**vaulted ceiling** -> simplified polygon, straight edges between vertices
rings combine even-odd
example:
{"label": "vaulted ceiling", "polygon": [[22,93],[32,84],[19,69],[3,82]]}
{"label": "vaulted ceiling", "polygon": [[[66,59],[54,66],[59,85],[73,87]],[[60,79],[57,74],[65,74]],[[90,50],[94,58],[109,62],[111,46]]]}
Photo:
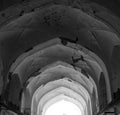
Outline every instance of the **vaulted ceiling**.
{"label": "vaulted ceiling", "polygon": [[[70,88],[74,88],[75,83],[72,84],[69,80],[64,79],[56,81],[62,74],[70,78],[70,80],[74,80],[85,86],[88,91],[91,95],[94,95],[95,99],[91,99],[90,102],[95,106],[99,103],[100,112],[101,112],[116,105],[119,112],[120,112],[119,108],[120,82],[120,24],[119,13],[120,15],[119,4],[119,0],[78,0],[11,0],[1,0],[0,3],[1,7],[0,18],[0,82],[0,94],[2,102],[0,104],[8,104],[6,106],[14,108],[18,110],[23,107],[23,110],[27,109],[27,104],[30,110],[30,104],[24,100],[29,100],[30,103],[31,98],[27,97],[33,89],[30,87],[38,87],[38,85],[29,87],[30,84],[34,84],[34,80],[39,82],[40,90],[43,94],[45,92],[44,88],[47,89],[52,88],[52,83],[55,84],[54,89],[57,93],[57,85],[61,84],[62,89],[59,89],[67,95],[66,91],[70,91],[64,87]],[[23,87],[25,86],[28,92],[22,95]],[[39,98],[39,93],[35,93],[32,100],[36,100],[36,94]],[[51,90],[48,94],[50,95],[54,94]],[[23,97],[23,100],[20,99],[21,94]],[[33,81],[32,77],[36,77]],[[95,88],[93,92],[92,86]],[[43,98],[42,102],[46,100]],[[92,103],[96,101],[95,105]],[[98,110],[92,109],[96,112]],[[48,84],[45,87],[44,84]],[[79,79],[78,73],[80,77]],[[45,76],[47,80],[44,78]],[[45,96],[47,97],[47,93]],[[23,95],[27,96],[25,97]]]}

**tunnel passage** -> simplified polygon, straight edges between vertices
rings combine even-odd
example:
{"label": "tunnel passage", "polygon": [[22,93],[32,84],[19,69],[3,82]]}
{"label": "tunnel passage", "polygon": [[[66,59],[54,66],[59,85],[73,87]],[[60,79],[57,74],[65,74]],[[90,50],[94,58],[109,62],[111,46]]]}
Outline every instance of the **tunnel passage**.
{"label": "tunnel passage", "polygon": [[28,115],[26,114],[33,115],[45,115],[46,111],[56,102],[63,101],[67,101],[74,104],[82,115],[95,115],[107,107],[109,103],[113,102],[113,93],[117,90],[116,81],[119,82],[113,77],[119,75],[119,52],[120,40],[117,34],[113,30],[113,29],[103,22],[88,14],[79,9],[66,6],[62,5],[52,5],[48,7],[40,9],[34,12],[26,14],[11,22],[4,26],[0,30],[0,58],[2,70],[1,71],[1,78],[3,81],[3,85],[1,85],[1,101],[4,106],[2,107],[8,108],[8,110],[2,109],[1,112],[2,115],[12,112],[17,114]]}
{"label": "tunnel passage", "polygon": [[[52,81],[65,78],[66,77],[70,78],[72,80],[77,81],[79,85],[77,86],[76,87],[76,88],[79,87],[80,84],[84,86],[82,89],[80,87],[79,90],[85,89],[83,88],[85,87],[87,89],[86,94],[82,95],[82,99],[85,95],[89,97],[89,99],[90,103],[92,98],[93,100],[93,105],[97,108],[93,111],[97,111],[97,109],[99,109],[97,100],[98,98],[98,93],[96,84],[93,79],[99,80],[99,75],[97,79],[90,76],[94,75],[95,78],[95,76],[92,71],[93,71],[89,66],[90,65],[93,66],[94,64],[94,60],[89,59],[90,58],[87,54],[84,54],[84,52],[74,49],[69,46],[67,47],[61,44],[61,43],[60,39],[55,39],[56,43],[57,44],[50,44],[50,46],[46,48],[39,48],[37,46],[37,51],[35,51],[32,55],[28,55],[31,51],[26,54],[22,56],[20,56],[20,58],[25,57],[21,60],[19,59],[21,62],[20,64],[17,64],[18,62],[14,64],[11,69],[11,71],[13,74],[13,76],[16,75],[15,77],[19,77],[20,81],[20,85],[22,86],[28,78],[29,78],[25,91],[23,91],[21,109],[22,112],[26,110],[30,110],[32,97],[34,100],[34,93],[42,84],[44,85],[51,81]],[[56,83],[56,87],[64,86],[65,87],[69,88],[69,87],[74,85],[76,84],[70,85],[69,83],[65,83],[61,81],[62,82]],[[86,62],[82,61],[81,60],[75,63],[75,66],[72,60],[72,58],[80,58],[82,54],[83,57],[85,61],[86,59]],[[14,93],[15,95],[11,94],[9,98],[8,97],[9,101],[12,101],[12,97],[14,97],[14,101],[17,93]],[[83,68],[85,71],[81,77],[81,74],[78,72],[82,70]],[[98,70],[97,74],[102,71],[101,70],[98,64],[96,67],[98,66]],[[37,70],[38,72],[35,78],[33,77],[36,75],[32,74]],[[46,91],[48,89],[51,87],[49,85],[46,89]],[[54,86],[53,90],[55,88],[54,84],[50,84],[53,85],[51,88]],[[75,90],[75,85],[73,89],[77,92],[77,89]],[[15,104],[17,104],[16,101],[12,102]],[[32,107],[37,108],[37,104],[35,107],[35,105]],[[31,108],[32,109],[31,112],[36,111]],[[33,78],[30,78],[28,77],[32,75],[32,77]],[[30,68],[28,70],[28,63]],[[43,92],[44,90],[43,91],[39,91],[39,93]],[[86,77],[85,76],[86,74],[89,74]],[[11,87],[11,91],[13,88],[14,87]],[[26,70],[26,67],[28,71],[24,71]],[[95,95],[95,97],[93,97],[91,96]],[[87,73],[87,72],[88,69],[89,73]],[[16,90],[19,91],[20,91],[20,89]],[[87,65],[87,63],[89,63],[89,65]],[[33,115],[35,114],[37,113],[33,113]],[[50,43],[52,43],[51,40]],[[73,63],[73,65],[71,65],[72,63]],[[69,84],[68,85],[68,86],[65,85]],[[81,91],[84,92],[84,91],[85,90]],[[47,93],[49,91],[45,92]],[[77,96],[76,100],[78,98]],[[97,98],[96,99],[96,100],[93,99]],[[18,91],[17,94],[19,93]],[[40,101],[35,101],[38,102]],[[90,109],[89,112],[91,111]],[[44,46],[45,47],[45,43]],[[87,61],[88,58],[88,62]],[[76,70],[77,68],[77,72]]]}
{"label": "tunnel passage", "polygon": [[[8,94],[7,101],[12,103],[12,105],[16,105],[16,106],[20,107],[21,113],[24,113],[33,115],[42,114],[40,109],[39,111],[39,108],[44,108],[48,102],[43,102],[46,98],[49,102],[50,99],[55,98],[55,96],[64,95],[72,98],[76,100],[73,101],[79,100],[77,101],[81,104],[80,108],[82,108],[81,113],[87,115],[94,114],[98,112],[100,108],[98,99],[101,99],[101,95],[99,98],[99,89],[98,89],[100,78],[102,72],[104,76],[108,77],[108,73],[105,72],[106,68],[105,66],[103,61],[96,55],[80,45],[77,45],[73,43],[68,42],[67,45],[63,45],[60,38],[56,38],[45,43],[38,45],[31,50],[27,52],[26,52],[17,58],[17,59],[12,65],[9,72],[11,73],[11,80],[9,81]],[[103,87],[103,89],[101,92],[106,89],[107,95],[103,97],[104,99],[103,103],[105,103],[110,96],[109,91],[110,84],[107,84],[107,80],[106,83],[109,87]],[[41,104],[37,102],[41,102],[44,104]],[[105,67],[104,71],[102,67]],[[20,86],[15,88],[14,89],[15,86]],[[41,105],[40,107],[37,105]],[[47,97],[45,96],[48,95]]]}

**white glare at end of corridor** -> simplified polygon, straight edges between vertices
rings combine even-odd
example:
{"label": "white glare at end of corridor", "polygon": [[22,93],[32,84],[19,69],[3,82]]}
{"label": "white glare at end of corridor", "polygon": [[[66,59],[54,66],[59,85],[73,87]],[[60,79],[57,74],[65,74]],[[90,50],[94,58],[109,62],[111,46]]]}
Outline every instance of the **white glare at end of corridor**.
{"label": "white glare at end of corridor", "polygon": [[61,100],[55,103],[50,106],[48,106],[50,107],[46,110],[45,115],[82,115],[82,113],[78,106],[71,102],[65,100]]}

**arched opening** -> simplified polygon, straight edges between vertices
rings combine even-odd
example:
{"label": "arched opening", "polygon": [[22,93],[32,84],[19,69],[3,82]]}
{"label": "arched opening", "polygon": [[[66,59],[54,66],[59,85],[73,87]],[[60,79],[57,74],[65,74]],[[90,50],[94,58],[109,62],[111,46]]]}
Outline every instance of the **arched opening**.
{"label": "arched opening", "polygon": [[58,101],[50,106],[50,108],[49,106],[45,112],[46,113],[42,115],[74,115],[72,114],[77,115],[82,115],[81,111],[78,106],[77,106],[73,103],[63,99],[59,101]]}
{"label": "arched opening", "polygon": [[105,78],[103,73],[102,72],[100,76],[99,87],[99,101],[100,109],[102,109],[106,106],[107,102],[107,98],[106,87]]}
{"label": "arched opening", "polygon": [[[71,81],[66,83],[65,81],[65,83],[61,81],[59,83],[55,84],[55,87],[54,88],[49,86],[48,88],[44,90],[45,91],[46,91],[47,93],[48,89],[52,90],[61,86],[63,86],[69,88],[73,90],[76,90],[76,92],[80,93],[81,90],[82,92],[83,87],[88,90],[89,95],[90,94],[87,98],[89,97],[87,104],[86,104],[89,112],[84,115],[88,115],[88,113],[92,114],[92,112],[96,112],[99,111],[99,102],[97,101],[98,97],[96,81],[93,78],[92,74],[89,74],[89,72],[88,72],[88,76],[85,75],[81,73],[81,70],[85,67],[89,69],[90,65],[95,64],[97,63],[95,59],[90,55],[88,55],[83,51],[85,50],[77,50],[72,47],[68,46],[63,46],[62,44],[58,43],[46,48],[44,48],[41,50],[36,51],[32,54],[33,53],[28,53],[26,57],[22,59],[21,64],[20,62],[14,70],[13,68],[13,73],[16,73],[20,75],[18,76],[22,85],[26,80],[27,76],[31,75],[30,73],[34,72],[36,69],[38,72],[37,74],[32,76],[28,81],[27,79],[27,83],[25,92],[23,92],[23,94],[21,102],[21,112],[26,112],[24,111],[29,110],[28,113],[32,112],[33,109],[31,105],[31,102],[34,97],[34,94],[36,90],[40,87],[42,88],[42,84],[43,86],[46,84],[50,84],[51,81],[53,81],[64,78],[65,77],[69,78],[77,82],[73,85],[69,85]],[[72,61],[72,56],[75,56],[75,59],[80,57],[82,55],[84,59],[84,62],[83,60],[76,62],[75,69],[74,66],[70,63],[74,63]],[[37,103],[35,111],[36,113],[32,115],[37,115],[37,105],[40,103]],[[43,91],[43,90],[42,90],[40,92],[42,95]],[[88,95],[84,95],[83,98],[84,98]],[[95,76],[97,80],[98,77],[99,76]],[[85,92],[86,91],[83,91],[83,95]],[[92,68],[91,70],[90,72],[92,72]],[[24,70],[28,70],[27,72]],[[76,88],[80,87],[79,88],[79,89]],[[91,97],[93,96],[94,98]],[[89,61],[89,65],[88,63]],[[94,103],[94,107],[93,105]]]}

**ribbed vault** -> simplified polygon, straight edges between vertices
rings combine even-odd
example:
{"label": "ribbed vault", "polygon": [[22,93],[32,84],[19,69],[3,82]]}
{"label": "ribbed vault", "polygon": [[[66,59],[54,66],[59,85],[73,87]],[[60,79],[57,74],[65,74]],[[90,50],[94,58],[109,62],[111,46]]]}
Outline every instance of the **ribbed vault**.
{"label": "ribbed vault", "polygon": [[0,87],[0,94],[2,94],[1,98],[4,104],[6,104],[11,108],[13,108],[23,114],[40,115],[45,115],[46,110],[52,105],[61,100],[66,100],[75,104],[79,109],[83,115],[96,115],[100,111],[104,109],[113,99],[112,95],[117,89],[116,83],[119,83],[119,78],[115,80],[115,76],[119,76],[120,65],[119,64],[120,39],[116,33],[112,28],[96,18],[91,15],[86,13],[79,9],[63,5],[49,5],[49,7],[42,8],[34,12],[26,14],[10,22],[4,26],[0,30],[0,66],[3,70],[0,71],[1,75],[1,79],[4,83]]}

